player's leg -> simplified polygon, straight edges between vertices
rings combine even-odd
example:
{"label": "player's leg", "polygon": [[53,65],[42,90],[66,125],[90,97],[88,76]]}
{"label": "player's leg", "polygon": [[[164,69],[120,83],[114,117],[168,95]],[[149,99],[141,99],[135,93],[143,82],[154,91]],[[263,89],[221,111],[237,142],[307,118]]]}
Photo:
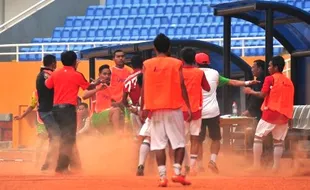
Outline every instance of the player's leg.
{"label": "player's leg", "polygon": [[280,125],[274,126],[276,127],[272,130],[272,134],[274,139],[273,145],[274,143],[274,149],[273,154],[274,160],[272,170],[273,172],[277,172],[279,170],[280,166],[280,161],[283,154],[284,148],[284,141],[286,137],[288,130],[288,124],[282,124],[284,125]]}
{"label": "player's leg", "polygon": [[274,125],[269,123],[261,119],[260,120],[257,126],[254,139],[253,150],[254,163],[253,164],[253,170],[259,170],[261,167],[261,158],[263,150],[263,138],[269,134],[273,129],[276,126]]}
{"label": "player's leg", "polygon": [[198,152],[197,164],[198,166],[199,171],[204,171],[203,162],[203,144],[205,140],[206,136],[206,127],[208,123],[208,119],[202,119],[201,128],[199,135]]}
{"label": "player's leg", "polygon": [[169,140],[171,144],[171,146],[174,151],[174,164],[173,166],[175,175],[172,177],[172,181],[175,182],[180,183],[183,185],[188,185],[192,184],[187,180],[186,181],[185,176],[181,175],[181,173],[182,165],[185,153],[185,128],[183,118],[183,114],[181,110],[167,110],[162,112],[166,113],[165,114],[163,120],[165,124],[165,130]]}
{"label": "player's leg", "polygon": [[201,122],[202,122],[201,118],[197,120],[192,120],[190,123],[190,128],[189,126],[190,134],[190,140],[191,144],[190,155],[190,163],[191,173],[195,175],[197,172],[197,165],[196,165],[199,149],[199,137],[201,126]]}
{"label": "player's leg", "polygon": [[155,111],[152,113],[152,117],[150,121],[151,137],[151,150],[155,152],[158,168],[160,179],[159,186],[164,187],[166,187],[168,182],[167,178],[166,169],[166,158],[165,149],[167,146],[168,142],[168,138],[166,134],[164,124],[165,124],[163,120],[163,112],[161,111]]}
{"label": "player's leg", "polygon": [[[183,159],[184,164],[183,164],[184,166],[185,174],[188,174],[190,171],[190,148],[188,144],[190,144],[190,123],[188,122],[184,122],[185,132],[185,139],[186,143],[184,157],[184,161]],[[170,149],[172,150],[171,146],[170,144]],[[173,160],[175,159],[170,159]],[[171,158],[173,158],[172,156]]]}
{"label": "player's leg", "polygon": [[142,138],[142,142],[140,146],[139,153],[139,159],[137,173],[136,175],[139,176],[143,176],[144,174],[145,162],[148,155],[150,151],[150,122],[148,118],[147,118],[141,129],[139,134]]}
{"label": "player's leg", "polygon": [[216,117],[208,119],[208,127],[209,135],[211,139],[212,140],[210,149],[211,155],[208,167],[211,171],[215,173],[219,173],[219,171],[216,162],[217,157],[220,150],[221,130],[220,132],[219,116]]}
{"label": "player's leg", "polygon": [[91,126],[96,129],[96,131],[100,132],[100,134],[104,134],[105,135],[111,132],[111,126],[110,117],[111,111],[109,108],[98,113],[93,113],[91,119]]}
{"label": "player's leg", "polygon": [[110,111],[110,120],[112,124],[114,132],[116,132],[118,134],[122,135],[124,132],[124,114],[120,107],[112,107]]}
{"label": "player's leg", "polygon": [[44,145],[48,138],[47,135],[45,128],[45,126],[41,124],[37,124],[37,135],[35,151],[35,167],[37,167],[39,165],[41,156],[43,149]]}

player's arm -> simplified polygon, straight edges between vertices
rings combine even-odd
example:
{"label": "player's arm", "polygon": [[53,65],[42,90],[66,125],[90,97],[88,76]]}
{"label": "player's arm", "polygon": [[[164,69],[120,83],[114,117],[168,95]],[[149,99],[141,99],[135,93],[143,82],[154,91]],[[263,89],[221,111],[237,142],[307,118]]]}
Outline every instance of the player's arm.
{"label": "player's arm", "polygon": [[261,98],[265,98],[267,94],[268,94],[273,83],[273,79],[272,76],[267,76],[269,77],[266,77],[261,91],[255,91],[250,88],[244,88],[244,93],[247,94],[255,96]]}
{"label": "player's arm", "polygon": [[45,86],[49,89],[55,88],[54,87],[54,79],[53,74],[49,76],[45,81]]}
{"label": "player's arm", "polygon": [[20,120],[24,118],[25,117],[34,110],[37,105],[38,100],[36,95],[35,92],[34,92],[31,98],[31,102],[29,106],[28,106],[26,110],[23,114],[19,116],[15,116],[14,119],[16,120]]}
{"label": "player's arm", "polygon": [[85,123],[85,125],[76,133],[78,134],[82,134],[86,132],[91,128],[90,123],[90,119],[91,118],[87,117]]}
{"label": "player's arm", "polygon": [[182,69],[182,66],[180,66],[179,72],[180,82],[182,94],[182,96],[188,109],[189,115],[189,121],[191,120],[191,116],[192,112],[191,113],[191,108],[188,95],[187,90],[185,85],[184,80]]}
{"label": "player's arm", "polygon": [[126,91],[124,91],[123,95],[122,102],[125,107],[129,107],[128,98],[129,93]]}
{"label": "player's arm", "polygon": [[208,92],[210,91],[210,86],[208,82],[204,73],[203,72],[202,83],[201,85],[203,89],[204,90]]}
{"label": "player's arm", "polygon": [[89,90],[86,89],[84,92],[83,96],[82,97],[83,100],[88,99],[92,97],[99,91],[106,88],[108,86],[105,84],[99,84],[97,88]]}
{"label": "player's arm", "polygon": [[248,86],[260,83],[260,81],[253,80],[247,81],[236,80],[225,78],[227,77],[219,76],[219,86],[229,85],[239,87],[244,86]]}

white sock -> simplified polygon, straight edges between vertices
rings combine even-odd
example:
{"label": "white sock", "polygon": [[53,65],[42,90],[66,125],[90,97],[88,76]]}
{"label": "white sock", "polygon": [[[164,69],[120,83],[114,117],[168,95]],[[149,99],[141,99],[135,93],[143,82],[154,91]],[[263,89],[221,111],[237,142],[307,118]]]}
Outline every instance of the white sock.
{"label": "white sock", "polygon": [[139,166],[142,165],[144,166],[145,162],[145,161],[150,150],[150,143],[148,139],[147,139],[143,140],[143,141],[140,147],[139,156]]}
{"label": "white sock", "polygon": [[263,149],[263,144],[261,139],[255,138],[254,139],[253,149],[254,159],[254,167],[260,167],[261,165],[261,157]]}
{"label": "white sock", "polygon": [[164,165],[160,166],[158,166],[159,175],[161,179],[166,178],[166,166]]}
{"label": "white sock", "polygon": [[184,166],[188,166],[189,168],[190,164],[190,161],[188,153],[187,148],[185,148],[184,161]]}
{"label": "white sock", "polygon": [[274,160],[273,169],[279,169],[280,165],[280,161],[283,153],[284,147],[283,149],[283,144],[281,143],[274,143]]}
{"label": "white sock", "polygon": [[192,154],[190,156],[190,167],[192,168],[196,168],[196,164],[198,155]]}
{"label": "white sock", "polygon": [[211,154],[211,162],[212,160],[215,164],[216,162],[217,155],[215,154]]}
{"label": "white sock", "polygon": [[176,162],[173,166],[175,174],[176,175],[181,175],[181,165],[177,163]]}

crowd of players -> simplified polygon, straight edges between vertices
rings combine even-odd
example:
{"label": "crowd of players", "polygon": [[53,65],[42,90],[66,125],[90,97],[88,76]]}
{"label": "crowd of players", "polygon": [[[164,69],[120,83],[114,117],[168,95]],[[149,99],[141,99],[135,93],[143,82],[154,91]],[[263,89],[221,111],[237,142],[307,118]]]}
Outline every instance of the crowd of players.
{"label": "crowd of players", "polygon": [[[166,148],[173,150],[173,166],[174,174],[171,181],[185,185],[192,184],[185,177],[187,173],[195,175],[203,169],[203,152],[202,147],[206,134],[206,127],[208,127],[209,136],[212,141],[210,150],[211,154],[208,168],[215,173],[220,173],[216,163],[220,147],[221,134],[220,125],[220,112],[216,93],[217,87],[225,85],[242,86],[254,86],[254,88],[245,88],[244,92],[256,98],[259,103],[243,113],[243,115],[257,117],[259,121],[255,134],[253,146],[254,158],[254,166],[250,169],[256,171],[260,169],[260,158],[263,150],[262,146],[263,138],[272,132],[274,143],[274,164],[272,170],[276,172],[280,168],[279,164],[283,149],[283,144],[288,128],[288,122],[292,117],[294,89],[291,81],[282,73],[285,62],[281,56],[276,56],[270,61],[268,69],[270,75],[265,78],[259,78],[264,69],[264,63],[259,60],[254,63],[252,70],[258,80],[246,81],[232,80],[219,75],[217,71],[211,68],[209,56],[204,53],[197,53],[191,48],[183,48],[180,53],[180,59],[170,57],[170,39],[163,34],[159,34],[153,42],[156,57],[144,61],[139,55],[133,56],[131,60],[132,69],[125,66],[125,54],[121,49],[113,53],[114,66],[104,65],[100,66],[98,79],[88,83],[82,74],[77,71],[78,63],[76,52],[68,51],[62,53],[61,60],[64,66],[56,71],[56,58],[52,55],[45,55],[43,65],[36,81],[36,90],[33,95],[31,104],[24,114],[14,119],[21,119],[38,106],[38,123],[42,126],[37,128],[39,136],[43,139],[49,138],[49,147],[45,162],[40,170],[45,171],[56,168],[56,174],[66,174],[82,170],[76,140],[76,135],[103,135],[107,134],[122,135],[126,125],[129,121],[134,133],[141,138],[137,175],[143,177],[146,157],[151,150],[155,152],[160,179],[159,186],[166,187],[168,183],[166,172]],[[91,99],[91,110],[88,109],[88,105],[79,101],[78,96],[79,87],[85,90],[82,99]],[[190,141],[190,148],[185,148],[187,143],[187,135]],[[256,90],[255,85],[260,85],[261,89]],[[37,148],[43,147],[41,141]],[[57,162],[56,167],[52,164]]]}

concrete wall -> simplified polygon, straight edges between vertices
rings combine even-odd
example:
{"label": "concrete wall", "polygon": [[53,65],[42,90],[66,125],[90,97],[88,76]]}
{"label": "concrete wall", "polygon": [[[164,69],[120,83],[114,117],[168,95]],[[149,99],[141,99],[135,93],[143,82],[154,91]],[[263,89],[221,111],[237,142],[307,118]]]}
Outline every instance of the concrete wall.
{"label": "concrete wall", "polygon": [[4,2],[4,10],[5,8],[4,20],[5,22],[16,16],[20,13],[24,11],[33,5],[37,3],[42,0],[3,0]]}
{"label": "concrete wall", "polygon": [[0,26],[4,21],[4,13],[5,15],[4,8],[4,0],[0,0]]}

